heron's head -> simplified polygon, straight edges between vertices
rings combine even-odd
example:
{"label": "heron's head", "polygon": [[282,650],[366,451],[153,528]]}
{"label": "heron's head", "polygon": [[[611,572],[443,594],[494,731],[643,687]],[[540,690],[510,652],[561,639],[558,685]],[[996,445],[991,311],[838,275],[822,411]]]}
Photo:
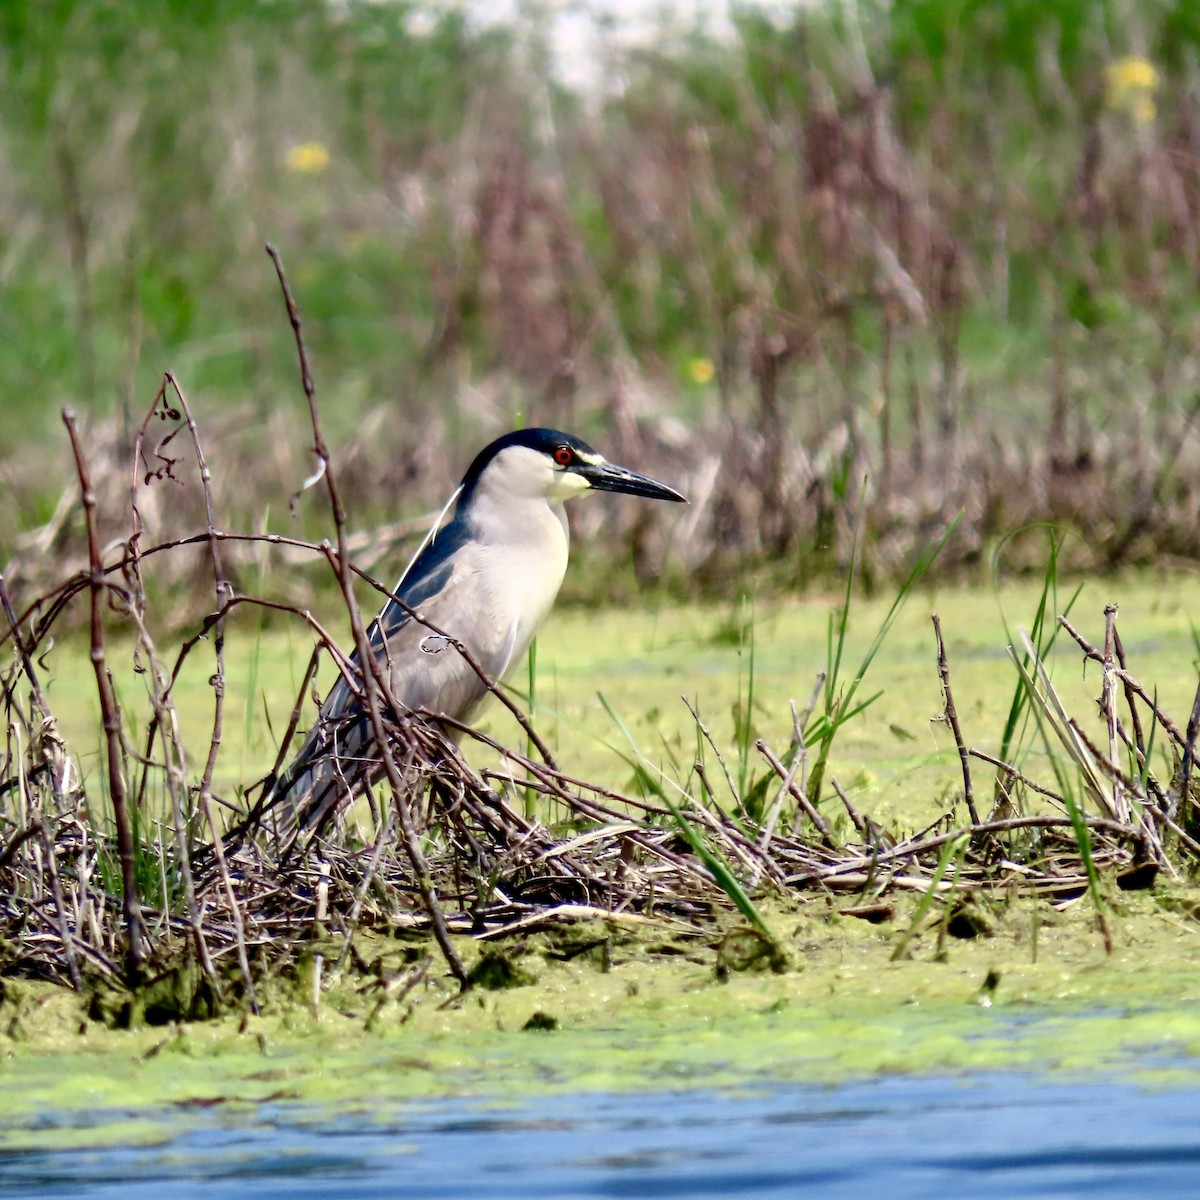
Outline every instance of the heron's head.
{"label": "heron's head", "polygon": [[541,497],[556,503],[593,490],[616,492],[676,502],[686,502],[685,497],[673,489],[637,472],[612,464],[580,438],[551,429],[534,428],[516,431],[496,440],[479,453],[463,479],[460,496],[468,501],[485,495],[530,498]]}

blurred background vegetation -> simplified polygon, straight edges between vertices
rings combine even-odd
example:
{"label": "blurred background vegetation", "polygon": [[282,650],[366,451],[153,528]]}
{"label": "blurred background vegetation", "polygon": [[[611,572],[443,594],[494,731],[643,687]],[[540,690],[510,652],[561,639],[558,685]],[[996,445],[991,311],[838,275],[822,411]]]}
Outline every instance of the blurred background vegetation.
{"label": "blurred background vegetation", "polygon": [[[798,586],[844,567],[860,519],[867,580],[891,577],[962,508],[966,513],[944,560],[968,569],[1017,526],[1044,519],[1073,529],[1065,560],[1088,569],[1200,557],[1200,304],[1200,9],[1194,0],[868,0],[733,11],[733,36],[677,28],[634,48],[615,36],[594,65],[595,86],[575,92],[556,81],[544,10],[530,4],[510,27],[480,26],[458,11],[355,0],[5,0],[0,20],[0,561],[25,600],[79,551],[81,522],[58,409],[70,403],[83,415],[113,534],[126,529],[133,439],[167,368],[175,372],[201,425],[224,526],[324,537],[329,518],[315,499],[289,517],[286,502],[312,466],[291,338],[263,243],[279,245],[304,316],[321,403],[349,499],[366,564],[396,561],[397,520],[436,509],[479,445],[520,421],[575,430],[613,457],[684,487],[694,502],[684,514],[599,501],[574,515],[604,542],[608,591],[654,576],[729,591],[750,572],[777,586]],[[149,535],[166,538],[203,528],[197,485],[140,484]]]}

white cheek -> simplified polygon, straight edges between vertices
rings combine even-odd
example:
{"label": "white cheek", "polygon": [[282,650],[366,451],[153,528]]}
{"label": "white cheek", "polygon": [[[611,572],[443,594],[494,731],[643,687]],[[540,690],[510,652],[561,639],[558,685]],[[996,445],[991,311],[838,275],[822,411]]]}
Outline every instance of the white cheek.
{"label": "white cheek", "polygon": [[591,490],[591,485],[586,479],[579,475],[569,471],[555,473],[549,493],[549,497],[555,500],[565,500]]}

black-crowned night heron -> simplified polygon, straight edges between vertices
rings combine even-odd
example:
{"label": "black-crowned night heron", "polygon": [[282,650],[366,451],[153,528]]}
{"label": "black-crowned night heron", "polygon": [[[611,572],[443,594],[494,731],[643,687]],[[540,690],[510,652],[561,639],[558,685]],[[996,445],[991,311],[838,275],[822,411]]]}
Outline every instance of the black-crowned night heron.
{"label": "black-crowned night heron", "polygon": [[[678,492],[643,475],[610,463],[579,438],[550,429],[537,428],[515,431],[493,442],[478,454],[457,489],[455,514],[444,527],[434,532],[403,575],[391,600],[369,629],[370,648],[386,663],[391,694],[404,709],[471,723],[490,694],[486,682],[443,633],[461,642],[490,679],[498,680],[522,660],[559,591],[568,561],[569,533],[563,502],[596,489],[678,502],[686,500]],[[265,803],[287,805],[296,815],[300,831],[317,829],[349,797],[382,773],[382,764],[356,689],[341,677],[332,689],[297,756],[271,788]],[[413,609],[440,633],[413,619]]]}

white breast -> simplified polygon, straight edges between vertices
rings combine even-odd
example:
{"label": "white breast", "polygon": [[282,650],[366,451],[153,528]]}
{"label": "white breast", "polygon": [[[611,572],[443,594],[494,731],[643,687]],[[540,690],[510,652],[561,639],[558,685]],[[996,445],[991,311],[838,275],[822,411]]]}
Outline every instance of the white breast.
{"label": "white breast", "polygon": [[514,500],[501,512],[492,507],[488,511],[493,520],[476,528],[477,543],[475,548],[483,600],[487,616],[497,633],[492,670],[499,678],[522,659],[557,597],[567,566],[569,546],[568,526],[562,506],[539,498]]}
{"label": "white breast", "polygon": [[[569,532],[561,504],[548,503],[544,498],[508,497],[501,502],[478,506],[483,519],[472,522],[471,539],[456,555],[453,574],[446,588],[422,607],[430,622],[463,642],[487,674],[497,680],[519,665],[555,600],[567,566]],[[401,702],[412,708],[445,713],[470,723],[489,694],[472,667],[451,647],[413,622],[392,640],[393,685]]]}

